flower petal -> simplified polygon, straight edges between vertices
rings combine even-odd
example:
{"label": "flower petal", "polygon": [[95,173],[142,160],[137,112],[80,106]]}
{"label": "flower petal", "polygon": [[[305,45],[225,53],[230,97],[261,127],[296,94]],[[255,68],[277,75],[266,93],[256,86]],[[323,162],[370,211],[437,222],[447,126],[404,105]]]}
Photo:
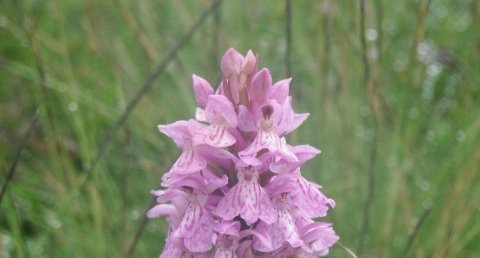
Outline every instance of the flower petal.
{"label": "flower petal", "polygon": [[270,170],[276,173],[288,173],[293,171],[302,165],[307,161],[311,159],[317,155],[321,153],[321,151],[309,145],[300,145],[298,146],[288,146],[288,148],[297,158],[299,162],[291,162],[286,159],[278,159],[273,162],[269,165]]}
{"label": "flower petal", "polygon": [[240,71],[244,58],[241,54],[234,49],[230,47],[227,51],[222,58],[221,63],[221,68],[223,75],[223,76],[227,77],[233,74],[238,74]]}
{"label": "flower petal", "polygon": [[200,170],[206,167],[207,163],[206,159],[201,156],[195,148],[187,148],[182,151],[182,152],[180,156],[174,164],[169,172],[181,174],[187,174],[195,172]]}
{"label": "flower petal", "polygon": [[249,75],[254,73],[256,69],[257,61],[255,56],[251,50],[248,50],[248,51],[246,55],[241,68],[244,73]]}
{"label": "flower petal", "polygon": [[238,246],[238,242],[239,242],[237,237],[235,237],[227,235],[220,235],[216,242],[216,251],[213,257],[214,258],[238,258],[237,253],[236,255],[236,250]]}
{"label": "flower petal", "polygon": [[238,237],[240,236],[239,231],[240,233],[240,225],[239,221],[231,220],[233,221],[223,221],[215,226],[214,229],[214,230],[220,234],[225,235],[237,236]]}
{"label": "flower petal", "polygon": [[181,120],[183,121],[178,121],[174,123],[166,125],[158,125],[158,128],[160,132],[166,135],[172,139],[178,147],[182,148],[183,146],[186,142],[184,142],[192,137],[189,128],[188,130],[189,121],[185,121]]}
{"label": "flower petal", "polygon": [[270,73],[268,69],[267,68],[263,68],[254,75],[252,79],[250,91],[249,89],[249,96],[252,101],[258,104],[260,104],[264,102],[270,92],[270,88],[272,87],[272,78]]}
{"label": "flower petal", "polygon": [[277,82],[273,85],[271,89],[270,96],[271,99],[275,99],[278,103],[284,103],[284,102],[287,98],[289,94],[289,85],[292,79],[288,78]]}
{"label": "flower petal", "polygon": [[193,87],[196,101],[199,106],[203,108],[206,105],[208,96],[213,94],[214,92],[212,86],[204,79],[194,74],[192,77],[193,83]]}
{"label": "flower petal", "polygon": [[285,159],[289,162],[297,162],[298,160],[296,156],[287,148],[286,141],[284,137],[280,138],[275,132],[271,131],[272,132],[259,131],[253,142],[245,149],[238,153],[240,157],[245,163],[249,164],[249,160],[251,161],[261,150],[266,149],[276,156],[279,156]]}
{"label": "flower petal", "polygon": [[195,202],[191,202],[187,209],[183,218],[177,230],[172,235],[177,239],[183,239],[185,247],[192,252],[205,252],[209,250],[212,246],[211,237],[212,239],[213,232],[212,228],[214,223],[211,214],[204,208],[200,204]]}
{"label": "flower petal", "polygon": [[164,249],[159,258],[168,258],[189,257],[193,257],[193,256],[189,251],[184,248],[182,244],[177,241],[176,241],[169,236],[166,240],[165,248]]}
{"label": "flower petal", "polygon": [[294,114],[293,118],[291,121],[290,125],[285,128],[285,134],[287,134],[293,131],[299,127],[309,116],[311,114],[307,113],[300,113],[298,114]]}
{"label": "flower petal", "polygon": [[239,215],[244,219],[248,226],[260,219],[270,225],[275,219],[275,214],[268,195],[264,188],[262,188],[258,182],[258,178],[259,174],[257,170],[248,166],[247,168],[238,170],[238,183],[230,189],[219,203],[216,210],[217,214],[226,220],[231,220]]}
{"label": "flower petal", "polygon": [[280,197],[275,199],[274,204],[277,215],[277,219],[276,222],[270,225],[260,222],[257,226],[255,230],[262,231],[266,233],[272,239],[270,250],[266,249],[262,244],[257,244],[258,242],[254,240],[253,246],[256,250],[264,252],[270,252],[282,247],[285,243],[289,243],[293,247],[300,247],[303,243],[300,238],[298,230],[296,226],[295,221],[290,211],[290,202],[287,197]]}
{"label": "flower petal", "polygon": [[232,145],[236,142],[236,138],[229,132],[227,127],[223,125],[215,124],[210,124],[206,129],[203,134],[198,134],[195,138],[195,142],[208,145],[212,147],[222,148],[227,147]]}
{"label": "flower petal", "polygon": [[301,229],[302,237],[307,244],[308,242],[310,247],[313,251],[323,254],[321,255],[325,255],[328,253],[328,249],[339,240],[339,237],[337,236],[329,223],[317,222],[313,222]]}
{"label": "flower petal", "polygon": [[332,208],[336,205],[334,201],[326,197],[323,193],[318,190],[319,186],[315,184],[308,181],[304,178],[298,173],[295,180],[297,185],[297,190],[289,195],[291,196],[292,202],[296,206],[301,210],[305,217],[311,218],[318,217],[322,217],[326,215],[330,205]]}
{"label": "flower petal", "polygon": [[205,110],[201,108],[196,108],[195,117],[196,120],[203,122],[207,122],[206,116],[205,114]]}
{"label": "flower petal", "polygon": [[173,205],[169,204],[158,204],[148,210],[147,215],[146,213],[147,218],[152,218],[164,216],[167,216],[178,213],[177,212],[177,211]]}
{"label": "flower petal", "polygon": [[212,123],[218,122],[218,121],[222,123],[225,122],[227,123],[229,127],[237,127],[238,122],[236,113],[233,105],[225,96],[219,95],[209,95],[207,103],[205,110],[205,116],[208,121]]}
{"label": "flower petal", "polygon": [[294,113],[291,104],[291,97],[288,97],[282,104],[281,110],[282,114],[282,117],[278,124],[278,134],[282,135],[287,134],[298,128],[308,117],[310,113],[306,113],[298,114]]}
{"label": "flower petal", "polygon": [[245,132],[252,132],[256,131],[256,128],[254,122],[254,118],[252,114],[245,106],[241,105],[240,104],[238,111],[238,125],[239,129]]}
{"label": "flower petal", "polygon": [[250,240],[243,240],[239,245],[239,246],[237,249],[236,254],[239,256],[237,257],[246,258],[254,258],[251,247],[252,241]]}

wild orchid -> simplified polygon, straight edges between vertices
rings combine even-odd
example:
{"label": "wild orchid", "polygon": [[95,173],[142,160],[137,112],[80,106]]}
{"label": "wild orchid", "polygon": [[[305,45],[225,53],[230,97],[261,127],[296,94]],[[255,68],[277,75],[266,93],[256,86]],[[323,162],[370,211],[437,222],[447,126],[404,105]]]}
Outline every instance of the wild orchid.
{"label": "wild orchid", "polygon": [[181,150],[180,157],[162,178],[162,185],[167,189],[152,191],[158,203],[146,213],[149,218],[163,216],[167,218],[169,229],[161,258],[194,257],[239,257],[316,257],[328,254],[329,248],[339,240],[330,224],[313,219],[326,216],[329,209],[336,205],[320,191],[320,186],[302,177],[300,167],[307,161],[318,155],[320,151],[309,145],[290,146],[285,136],[301,125],[309,114],[298,114],[293,111],[289,90],[290,78],[274,83],[268,68],[257,69],[257,59],[251,50],[245,56],[230,48],[222,58],[221,67],[223,77],[217,91],[203,78],[193,74],[193,88],[198,106],[194,119],[158,126],[161,132],[171,138]]}

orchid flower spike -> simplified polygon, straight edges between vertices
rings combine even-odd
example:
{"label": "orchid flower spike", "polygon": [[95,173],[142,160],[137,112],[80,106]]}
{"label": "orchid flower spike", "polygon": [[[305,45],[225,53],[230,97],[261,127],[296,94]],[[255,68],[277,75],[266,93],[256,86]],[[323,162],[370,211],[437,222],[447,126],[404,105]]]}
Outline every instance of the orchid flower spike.
{"label": "orchid flower spike", "polygon": [[197,107],[194,119],[158,126],[160,132],[171,138],[180,150],[180,156],[163,176],[161,184],[165,189],[152,191],[158,203],[147,212],[147,218],[166,217],[169,227],[161,258],[194,257],[216,258],[225,257],[237,258],[272,257],[315,257],[327,255],[330,249],[339,239],[330,223],[322,222],[313,219],[325,217],[330,209],[335,207],[335,202],[321,192],[321,186],[308,180],[301,175],[301,166],[321,151],[309,145],[290,146],[285,136],[300,126],[308,117],[309,113],[294,113],[292,106],[292,99],[289,95],[291,77],[274,83],[268,68],[257,69],[257,58],[250,49],[245,56],[231,47],[224,55],[221,62],[222,80],[218,88],[214,89],[208,81],[197,75],[193,75],[193,89]]}

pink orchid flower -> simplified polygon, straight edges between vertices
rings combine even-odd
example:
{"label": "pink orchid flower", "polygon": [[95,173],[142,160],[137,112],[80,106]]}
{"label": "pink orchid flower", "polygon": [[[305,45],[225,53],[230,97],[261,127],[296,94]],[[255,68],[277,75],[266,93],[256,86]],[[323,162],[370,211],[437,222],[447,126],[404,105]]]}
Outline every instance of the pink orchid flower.
{"label": "pink orchid flower", "polygon": [[172,139],[181,151],[180,156],[168,172],[163,175],[161,185],[167,189],[152,191],[158,203],[146,213],[149,218],[166,217],[169,228],[161,258],[191,257],[196,258],[318,257],[326,255],[339,238],[335,233],[331,224],[313,220],[325,216],[330,208],[334,208],[335,202],[325,196],[318,184],[309,181],[301,175],[300,169],[304,163],[320,154],[319,150],[309,145],[288,145],[286,136],[301,125],[308,118],[308,113],[294,113],[292,106],[292,99],[289,95],[290,78],[273,83],[270,71],[265,68],[257,70],[257,57],[249,50],[245,56],[233,49],[228,49],[221,61],[222,81],[216,90],[203,78],[193,74],[193,88],[197,107],[194,119],[158,126],[161,132]]}

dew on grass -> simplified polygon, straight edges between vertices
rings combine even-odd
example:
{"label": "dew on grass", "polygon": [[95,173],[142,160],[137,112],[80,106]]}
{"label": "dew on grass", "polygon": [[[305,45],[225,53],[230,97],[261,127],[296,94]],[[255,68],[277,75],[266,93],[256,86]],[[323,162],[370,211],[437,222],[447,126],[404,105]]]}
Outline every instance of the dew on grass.
{"label": "dew on grass", "polygon": [[466,136],[463,130],[458,130],[456,133],[456,138],[458,142],[463,142],[465,140]]}
{"label": "dew on grass", "polygon": [[397,31],[397,27],[395,23],[392,19],[386,17],[382,25],[383,29],[389,34],[391,35],[395,35]]}
{"label": "dew on grass", "polygon": [[423,191],[428,192],[430,189],[430,185],[429,181],[425,180],[422,180],[420,183],[420,187]]}
{"label": "dew on grass", "polygon": [[55,229],[57,229],[61,227],[62,225],[61,221],[58,218],[54,213],[49,213],[46,219],[48,224]]}
{"label": "dew on grass", "polygon": [[378,51],[377,47],[373,47],[368,50],[368,55],[369,59],[374,60],[378,59]]}
{"label": "dew on grass", "polygon": [[427,74],[432,77],[436,77],[441,71],[442,69],[442,65],[438,63],[433,63],[429,65],[428,64],[427,70]]}
{"label": "dew on grass", "polygon": [[432,63],[435,59],[436,54],[436,50],[434,46],[433,45],[429,43],[424,41],[419,44],[418,43],[417,50],[418,59],[422,62],[426,64],[428,64]]}
{"label": "dew on grass", "polygon": [[407,64],[408,63],[408,59],[406,55],[404,54],[399,54],[395,59],[393,63],[393,69],[397,72],[399,72],[403,70]]}
{"label": "dew on grass", "polygon": [[132,210],[129,215],[129,217],[133,220],[138,220],[140,216],[140,214],[138,210]]}
{"label": "dew on grass", "polygon": [[357,127],[355,131],[355,137],[365,141],[370,141],[372,140],[374,135],[372,130],[367,128],[361,127]]}
{"label": "dew on grass", "polygon": [[369,41],[373,41],[377,40],[378,36],[378,33],[376,29],[375,29],[372,28],[368,29],[366,33],[366,37]]}
{"label": "dew on grass", "polygon": [[414,120],[418,119],[419,115],[419,113],[417,109],[415,108],[411,108],[409,111],[409,117],[413,120]]}
{"label": "dew on grass", "polygon": [[3,246],[6,246],[10,244],[11,242],[11,237],[5,234],[2,234],[1,242]]}
{"label": "dew on grass", "polygon": [[360,108],[360,112],[361,116],[366,117],[370,114],[370,108],[366,105],[362,105]]}
{"label": "dew on grass", "polygon": [[423,201],[422,205],[424,209],[428,209],[432,208],[433,204],[433,202],[431,198],[427,198]]}
{"label": "dew on grass", "polygon": [[74,112],[78,109],[78,104],[75,102],[70,102],[68,105],[68,107],[69,111]]}

